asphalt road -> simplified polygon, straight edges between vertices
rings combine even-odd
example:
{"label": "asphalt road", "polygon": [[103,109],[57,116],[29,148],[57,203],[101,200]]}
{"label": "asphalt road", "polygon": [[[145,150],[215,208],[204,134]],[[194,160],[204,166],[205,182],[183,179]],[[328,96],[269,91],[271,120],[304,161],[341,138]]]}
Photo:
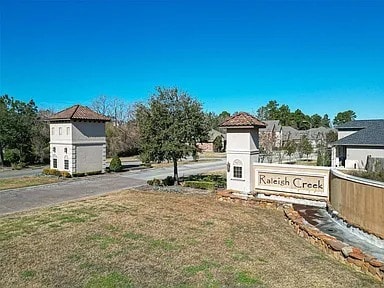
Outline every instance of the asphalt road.
{"label": "asphalt road", "polygon": [[[76,178],[66,181],[54,184],[0,191],[0,215],[18,212],[52,205],[91,196],[96,196],[139,186],[146,184],[146,180],[157,178],[165,178],[166,176],[173,175],[173,167],[167,167],[163,168],[154,168],[137,171],[131,171],[113,174],[107,174],[82,178]],[[218,170],[225,169],[225,159],[218,159],[217,161],[211,162],[203,162],[183,165],[179,166],[179,176],[184,176]]]}

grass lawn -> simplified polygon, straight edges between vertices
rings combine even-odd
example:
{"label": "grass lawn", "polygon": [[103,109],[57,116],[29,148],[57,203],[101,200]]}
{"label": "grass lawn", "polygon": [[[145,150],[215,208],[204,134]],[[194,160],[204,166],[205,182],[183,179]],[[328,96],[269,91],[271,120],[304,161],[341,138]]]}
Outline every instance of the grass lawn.
{"label": "grass lawn", "polygon": [[380,283],[324,255],[316,248],[297,236],[285,220],[282,211],[255,208],[219,202],[212,195],[180,194],[173,193],[126,191],[105,196],[0,218],[0,287],[280,287],[382,287]]}
{"label": "grass lawn", "polygon": [[45,184],[55,183],[61,181],[63,181],[57,178],[59,177],[38,176],[33,176],[29,177],[13,178],[0,179],[0,190],[12,189],[17,188],[33,186]]}

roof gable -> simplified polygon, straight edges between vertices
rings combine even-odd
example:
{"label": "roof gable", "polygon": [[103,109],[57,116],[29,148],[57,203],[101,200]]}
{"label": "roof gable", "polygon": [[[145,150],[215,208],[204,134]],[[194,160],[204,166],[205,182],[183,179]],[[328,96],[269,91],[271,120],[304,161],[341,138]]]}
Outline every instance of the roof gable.
{"label": "roof gable", "polygon": [[266,128],[266,123],[262,122],[255,117],[245,112],[241,112],[239,113],[234,115],[229,118],[223,122],[223,123],[219,126],[224,128],[233,127],[239,127],[237,128],[246,127],[255,127]]}
{"label": "roof gable", "polygon": [[74,105],[53,115],[49,118],[50,121],[61,120],[86,120],[103,121],[105,122],[110,120],[111,119],[103,115],[97,113],[85,106],[79,105]]}
{"label": "roof gable", "polygon": [[352,121],[341,125],[335,128],[339,130],[350,129],[359,129],[358,131],[337,141],[332,144],[337,145],[348,145],[379,146],[384,146],[384,119],[380,119],[376,120],[360,120]]}

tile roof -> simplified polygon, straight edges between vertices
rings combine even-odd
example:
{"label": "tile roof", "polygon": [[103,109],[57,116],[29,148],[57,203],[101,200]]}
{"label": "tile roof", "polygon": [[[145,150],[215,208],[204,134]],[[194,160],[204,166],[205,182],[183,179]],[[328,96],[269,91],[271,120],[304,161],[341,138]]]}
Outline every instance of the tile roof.
{"label": "tile roof", "polygon": [[378,146],[384,146],[384,119],[379,119],[375,120],[357,120],[348,122],[343,124],[336,127],[337,130],[356,130],[356,132],[350,135],[340,139],[332,144],[335,145],[349,145]]}
{"label": "tile roof", "polygon": [[97,113],[85,106],[78,105],[74,105],[74,106],[68,108],[53,115],[48,119],[52,121],[57,120],[89,120],[106,121],[110,121],[110,118],[107,117],[103,115]]}
{"label": "tile roof", "polygon": [[229,118],[223,122],[223,123],[219,126],[224,128],[231,127],[248,127],[250,126],[264,128],[266,127],[266,124],[262,122],[253,116],[245,112],[241,112],[239,113],[234,115]]}

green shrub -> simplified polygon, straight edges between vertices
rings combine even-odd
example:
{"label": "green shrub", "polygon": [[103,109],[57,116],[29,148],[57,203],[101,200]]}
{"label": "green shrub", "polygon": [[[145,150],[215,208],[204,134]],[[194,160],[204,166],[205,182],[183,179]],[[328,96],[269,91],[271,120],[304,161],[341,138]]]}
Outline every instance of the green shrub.
{"label": "green shrub", "polygon": [[148,180],[147,183],[148,185],[155,186],[160,186],[162,185],[162,181],[159,179],[155,178],[152,180]]}
{"label": "green shrub", "polygon": [[118,156],[114,156],[116,157],[113,157],[110,163],[109,170],[110,168],[110,171],[114,172],[118,172],[122,171],[122,164],[120,158]]}
{"label": "green shrub", "polygon": [[357,177],[368,179],[376,181],[384,182],[384,169],[383,171],[377,172],[358,171],[346,171],[346,173],[351,175]]}
{"label": "green shrub", "polygon": [[175,182],[174,178],[171,176],[167,176],[166,178],[162,180],[162,184],[165,186],[173,186]]}
{"label": "green shrub", "polygon": [[215,189],[215,184],[214,182],[202,181],[184,181],[184,185],[185,187],[189,187],[198,189],[213,190]]}
{"label": "green shrub", "polygon": [[19,163],[12,163],[11,166],[13,170],[21,170],[21,169],[26,167],[26,163],[22,162],[17,162]]}
{"label": "green shrub", "polygon": [[61,171],[60,174],[61,177],[67,178],[71,178],[73,176],[67,171]]}
{"label": "green shrub", "polygon": [[4,155],[4,161],[8,162],[12,164],[14,164],[20,162],[21,158],[20,157],[20,150],[15,148],[16,149],[6,149]]}
{"label": "green shrub", "polygon": [[48,175],[62,176],[61,175],[61,174],[59,170],[55,169],[46,168],[44,169],[43,170],[43,174]]}
{"label": "green shrub", "polygon": [[86,173],[88,176],[101,174],[103,172],[99,170],[100,171],[91,171]]}

